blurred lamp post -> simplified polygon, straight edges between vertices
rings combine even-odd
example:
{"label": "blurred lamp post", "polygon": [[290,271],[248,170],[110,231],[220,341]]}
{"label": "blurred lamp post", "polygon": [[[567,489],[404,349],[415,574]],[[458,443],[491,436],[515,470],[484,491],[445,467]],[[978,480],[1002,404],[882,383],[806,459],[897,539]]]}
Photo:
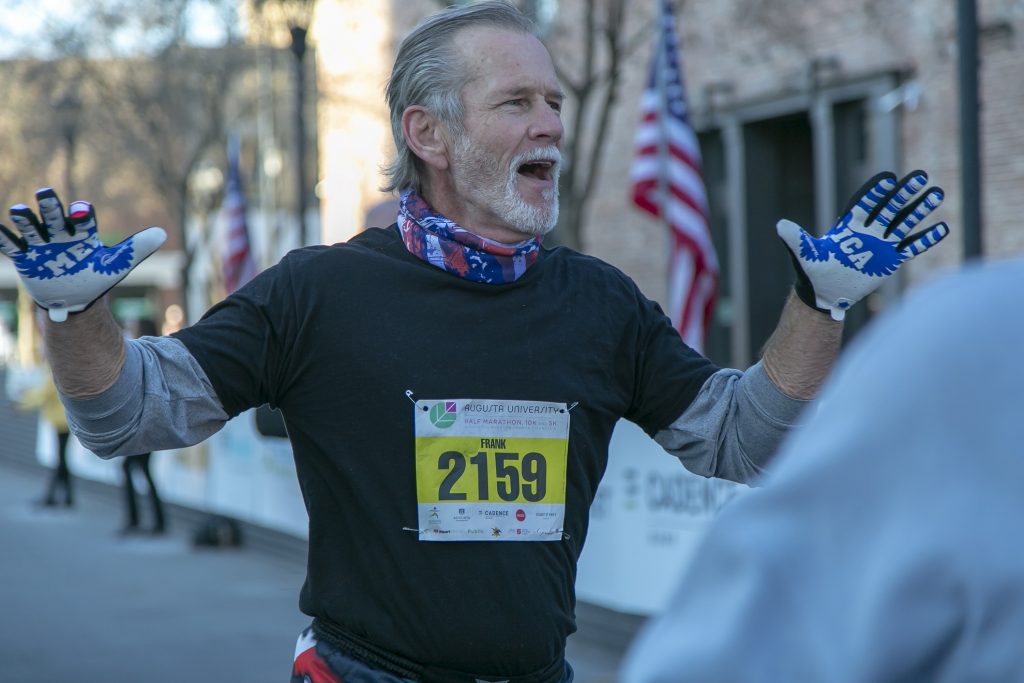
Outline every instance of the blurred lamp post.
{"label": "blurred lamp post", "polygon": [[314,239],[307,234],[306,217],[309,188],[307,179],[306,74],[307,37],[317,0],[253,0],[255,11],[264,21],[273,34],[281,35],[277,27],[283,23],[288,32],[289,49],[294,58],[293,68],[294,104],[295,184],[299,239],[301,245],[320,241],[318,236]]}
{"label": "blurred lamp post", "polygon": [[957,0],[959,97],[962,211],[964,260],[983,257],[982,223],[981,152],[979,113],[979,67],[977,9],[975,0]]}
{"label": "blurred lamp post", "polygon": [[305,177],[306,167],[305,78],[305,58],[307,43],[308,17],[304,24],[289,22],[289,30],[291,38],[290,48],[295,60],[295,72],[294,79],[296,92],[295,105],[296,163],[296,180],[298,227],[301,246],[318,240],[311,240],[306,227],[307,182]]}
{"label": "blurred lamp post", "polygon": [[67,203],[77,198],[73,178],[73,173],[76,137],[78,128],[78,120],[81,109],[81,100],[74,87],[70,86],[65,91],[52,105],[57,118],[63,140],[65,157],[63,195]]}

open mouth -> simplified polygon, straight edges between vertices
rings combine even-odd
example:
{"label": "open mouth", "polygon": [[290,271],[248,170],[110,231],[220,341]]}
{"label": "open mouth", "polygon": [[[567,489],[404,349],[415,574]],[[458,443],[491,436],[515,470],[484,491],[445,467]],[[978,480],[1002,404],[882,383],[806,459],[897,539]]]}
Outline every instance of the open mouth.
{"label": "open mouth", "polygon": [[521,164],[517,170],[518,174],[544,181],[550,181],[553,176],[554,162],[549,160],[536,160]]}

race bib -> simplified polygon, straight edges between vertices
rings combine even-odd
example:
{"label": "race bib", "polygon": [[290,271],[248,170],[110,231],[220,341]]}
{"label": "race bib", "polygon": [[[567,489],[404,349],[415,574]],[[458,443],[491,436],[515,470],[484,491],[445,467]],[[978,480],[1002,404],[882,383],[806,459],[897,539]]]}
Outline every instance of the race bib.
{"label": "race bib", "polygon": [[563,535],[569,424],[569,411],[565,403],[477,399],[415,400],[415,445],[419,540],[431,541],[557,541]]}

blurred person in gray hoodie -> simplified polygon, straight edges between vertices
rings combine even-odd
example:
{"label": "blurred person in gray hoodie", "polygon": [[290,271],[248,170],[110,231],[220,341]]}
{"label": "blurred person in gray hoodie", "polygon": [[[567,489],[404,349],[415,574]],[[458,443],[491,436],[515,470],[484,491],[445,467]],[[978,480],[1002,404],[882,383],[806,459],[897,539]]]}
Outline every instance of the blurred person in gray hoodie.
{"label": "blurred person in gray hoodie", "polygon": [[622,680],[627,683],[734,683],[912,681],[1024,681],[1024,548],[1019,541],[1024,515],[1024,457],[1020,437],[1024,418],[1024,323],[1002,305],[1009,293],[1024,291],[1024,259],[973,268],[922,287],[877,321],[841,357],[820,396],[820,409],[808,412],[786,442],[762,486],[730,504],[709,529],[667,609],[642,630],[625,660]]}

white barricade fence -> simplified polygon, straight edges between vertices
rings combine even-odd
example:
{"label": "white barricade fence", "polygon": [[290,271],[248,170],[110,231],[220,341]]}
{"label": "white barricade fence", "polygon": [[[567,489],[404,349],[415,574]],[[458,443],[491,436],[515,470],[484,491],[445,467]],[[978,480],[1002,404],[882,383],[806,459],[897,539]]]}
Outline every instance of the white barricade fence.
{"label": "white barricade fence", "polygon": [[592,507],[588,537],[579,564],[576,586],[578,599],[618,611],[643,615],[655,614],[664,608],[707,525],[721,507],[747,487],[721,480],[703,478],[692,474],[633,423],[623,420],[616,425],[610,446],[608,466]]}

